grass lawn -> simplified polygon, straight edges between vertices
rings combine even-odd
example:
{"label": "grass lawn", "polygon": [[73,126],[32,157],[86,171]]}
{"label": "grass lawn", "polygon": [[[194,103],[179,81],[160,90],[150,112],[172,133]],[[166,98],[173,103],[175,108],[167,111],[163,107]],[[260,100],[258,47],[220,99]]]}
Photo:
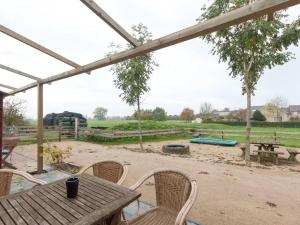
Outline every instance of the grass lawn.
{"label": "grass lawn", "polygon": [[[89,136],[87,137],[81,138],[80,141],[85,141],[95,143],[99,143],[107,145],[130,144],[135,144],[139,142],[138,137],[130,138],[124,138],[114,139],[104,140],[103,138],[94,136]],[[143,142],[168,141],[175,140],[186,139],[188,140],[192,138],[192,135],[188,134],[176,134],[178,135],[162,136],[149,136],[143,137]]]}
{"label": "grass lawn", "polygon": [[[143,124],[142,129],[146,130],[161,129],[187,128],[211,129],[218,130],[238,130],[245,131],[245,126],[233,126],[221,124],[212,123],[208,123],[198,124],[188,123],[184,121],[165,121],[161,122],[153,121],[144,121]],[[131,130],[137,130],[137,121],[135,120],[96,120],[88,120],[88,127],[104,127],[110,130],[122,130],[126,131]],[[115,144],[136,143],[138,139],[134,138],[127,138],[117,139],[106,141],[100,138],[92,138],[90,137],[88,141],[100,143],[111,144]],[[300,128],[292,128],[270,127],[253,127],[251,131],[276,132],[300,132]],[[181,135],[163,136],[159,137],[155,136],[149,137],[144,137],[144,141],[159,141],[168,140],[185,139],[189,139],[193,136],[186,134],[179,134]],[[280,141],[285,145],[289,147],[300,147],[300,140],[295,140],[281,139]],[[241,143],[245,143],[245,138],[241,136],[227,137],[225,135],[225,139],[231,139],[239,141]],[[220,135],[211,135],[207,137],[211,137],[220,138]],[[32,125],[35,125],[34,121],[35,120],[31,121]],[[28,143],[32,143],[32,141],[28,141]]]}
{"label": "grass lawn", "polygon": [[[88,127],[104,127],[113,128],[113,127],[121,124],[125,124],[129,123],[128,120],[88,120]],[[137,122],[133,120],[132,120],[132,122]]]}
{"label": "grass lawn", "polygon": [[[143,121],[144,129],[161,129],[184,128],[195,128],[204,129],[227,130],[245,130],[245,126],[233,126],[221,124],[209,123],[205,123],[199,124],[189,123],[182,121],[165,121],[161,122],[151,121]],[[127,121],[129,120],[88,120],[88,127],[107,127],[108,129],[123,130],[137,130],[137,121],[133,120]],[[275,132],[273,131],[282,132],[300,132],[300,128],[291,128],[269,127],[253,127],[252,130],[256,131]]]}
{"label": "grass lawn", "polygon": [[[182,121],[166,121],[162,122],[148,121],[143,121],[143,129],[147,130],[156,129],[188,128],[210,129],[221,130],[245,130],[245,126],[233,126],[221,124],[210,123],[197,124],[189,123]],[[133,120],[132,121],[120,120],[106,120],[106,121],[88,120],[88,127],[106,127],[111,130],[137,130],[137,121]],[[253,127],[252,130],[254,131],[275,132],[300,132],[300,128],[291,128],[269,127]],[[190,139],[191,135],[183,134],[179,135],[160,137],[144,137],[144,141],[156,141],[167,140],[186,139],[184,138]],[[124,138],[120,139],[111,140],[106,144],[113,144],[134,143],[138,142],[136,138]],[[300,140],[289,140],[281,139],[280,141],[285,145],[291,147],[300,147]],[[245,138],[237,136],[231,137],[226,137],[225,135],[225,139],[233,139],[238,141],[241,143],[245,143]],[[99,142],[103,142],[103,140],[98,138],[89,138],[91,139],[86,141]],[[209,135],[208,137],[220,138],[220,135]]]}

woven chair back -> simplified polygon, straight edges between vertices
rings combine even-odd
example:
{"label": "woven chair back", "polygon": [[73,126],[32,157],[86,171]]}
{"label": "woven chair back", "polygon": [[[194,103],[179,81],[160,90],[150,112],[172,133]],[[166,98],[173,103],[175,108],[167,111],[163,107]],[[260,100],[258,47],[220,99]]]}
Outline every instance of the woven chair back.
{"label": "woven chair back", "polygon": [[156,194],[156,200],[158,206],[162,206],[179,212],[187,200],[190,194],[191,190],[191,183],[189,179],[185,176],[183,174],[172,171],[161,171],[154,174]]}
{"label": "woven chair back", "polygon": [[110,161],[106,161],[104,162],[100,162],[93,165],[93,174],[98,177],[109,181],[115,183],[117,183],[122,176],[123,172],[124,172],[123,165],[117,162]]}
{"label": "woven chair back", "polygon": [[0,172],[0,197],[9,194],[11,185],[12,175],[14,174],[7,172]]}

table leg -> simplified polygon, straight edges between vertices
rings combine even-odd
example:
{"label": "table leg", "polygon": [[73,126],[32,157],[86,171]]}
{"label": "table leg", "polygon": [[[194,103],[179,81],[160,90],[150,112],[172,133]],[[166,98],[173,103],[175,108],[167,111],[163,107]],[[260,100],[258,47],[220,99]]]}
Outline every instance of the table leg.
{"label": "table leg", "polygon": [[290,155],[288,159],[290,161],[296,161],[296,155],[298,154],[290,153],[289,152]]}
{"label": "table leg", "polygon": [[275,160],[275,164],[278,165],[278,155],[276,154],[272,156],[274,157]]}
{"label": "table leg", "polygon": [[121,211],[117,213],[112,217],[110,225],[118,225],[121,221],[121,212],[123,211]]}

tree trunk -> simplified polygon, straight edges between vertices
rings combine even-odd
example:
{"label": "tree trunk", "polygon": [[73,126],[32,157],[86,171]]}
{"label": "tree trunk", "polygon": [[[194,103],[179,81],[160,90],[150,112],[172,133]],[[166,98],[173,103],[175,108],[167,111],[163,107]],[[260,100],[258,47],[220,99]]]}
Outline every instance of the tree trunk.
{"label": "tree trunk", "polygon": [[137,110],[138,123],[139,137],[139,142],[141,151],[144,151],[142,139],[142,131],[141,124],[141,120],[140,111],[141,113],[140,106],[140,100],[138,97],[137,105],[138,109]]}
{"label": "tree trunk", "polygon": [[[247,99],[247,108],[246,123],[247,121],[246,130],[246,143],[245,158],[246,164],[250,166],[250,145],[251,127],[251,117],[252,113],[251,104],[251,95],[252,95],[249,82],[247,78],[245,82],[245,83]],[[248,75],[249,77],[249,74]]]}

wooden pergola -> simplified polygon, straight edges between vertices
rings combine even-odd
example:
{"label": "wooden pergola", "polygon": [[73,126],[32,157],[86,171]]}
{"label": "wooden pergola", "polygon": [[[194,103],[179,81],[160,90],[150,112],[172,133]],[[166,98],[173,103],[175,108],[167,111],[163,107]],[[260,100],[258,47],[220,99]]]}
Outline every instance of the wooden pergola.
{"label": "wooden pergola", "polygon": [[[80,65],[68,59],[22,35],[0,24],[0,31],[5,34],[60,61],[75,68],[46,78],[40,78],[22,71],[0,64],[0,68],[33,80],[33,82],[21,87],[14,87],[0,83],[0,86],[12,91],[9,92],[0,92],[0,130],[3,130],[3,100],[5,96],[13,95],[37,87],[38,96],[37,99],[37,151],[37,172],[41,173],[43,170],[42,146],[43,142],[43,85],[78,75],[84,73],[89,73],[94,70],[110,65],[141,55],[146,54],[164,48],[226,28],[230,26],[238,24],[267,15],[270,20],[274,12],[299,4],[300,0],[259,0],[246,6],[234,10],[209,20],[197,24],[175,32],[157,39],[141,44],[99,6],[92,0],[80,0],[86,6],[120,35],[134,47],[130,50],[126,50],[90,63],[84,65]],[[2,149],[0,147],[0,166],[1,168]],[[2,137],[3,131],[0,134],[0,146],[2,146]]]}

